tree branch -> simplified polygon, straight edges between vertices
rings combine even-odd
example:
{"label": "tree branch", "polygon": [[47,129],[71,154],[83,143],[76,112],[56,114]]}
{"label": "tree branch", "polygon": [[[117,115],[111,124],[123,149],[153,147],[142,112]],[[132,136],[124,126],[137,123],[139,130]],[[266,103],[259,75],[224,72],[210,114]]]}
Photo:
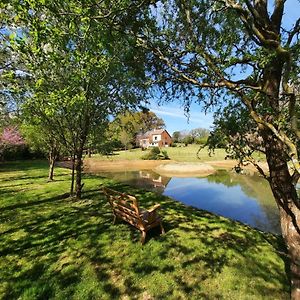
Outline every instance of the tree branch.
{"label": "tree branch", "polygon": [[276,0],[275,3],[275,7],[272,15],[271,18],[272,23],[275,28],[278,34],[280,31],[280,27],[282,20],[284,9],[284,5],[286,1],[287,0]]}
{"label": "tree branch", "polygon": [[295,24],[293,28],[289,33],[287,41],[285,45],[285,47],[289,47],[290,46],[293,39],[296,34],[300,32],[300,19],[299,17]]}

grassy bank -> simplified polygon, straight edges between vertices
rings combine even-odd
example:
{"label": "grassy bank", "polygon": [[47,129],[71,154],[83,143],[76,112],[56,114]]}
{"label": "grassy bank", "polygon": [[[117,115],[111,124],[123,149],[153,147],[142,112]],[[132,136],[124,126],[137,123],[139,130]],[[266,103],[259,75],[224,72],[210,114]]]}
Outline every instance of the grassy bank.
{"label": "grassy bank", "polygon": [[[173,147],[163,148],[163,150],[167,151],[169,158],[172,160],[180,162],[204,162],[224,160],[227,155],[225,149],[215,149],[214,153],[209,153],[207,147],[203,148],[198,154],[198,151],[200,146],[192,144],[193,145],[184,146],[183,144],[177,147]],[[143,151],[139,148],[136,149],[116,151],[112,155],[106,156],[97,154],[93,156],[93,158],[101,160],[117,161],[118,160],[134,160],[141,159],[145,154],[149,152],[149,150]],[[257,153],[254,157],[260,161],[265,161],[264,157],[260,154]]]}
{"label": "grassy bank", "polygon": [[[88,175],[84,179],[83,199],[79,201],[67,198],[65,193],[69,190],[69,171],[64,169],[56,169],[56,182],[46,183],[47,165],[43,162],[5,163],[0,165],[0,275],[0,299],[7,299],[124,299],[288,299],[289,288],[283,259],[279,256],[281,240],[273,235],[265,234],[224,218],[185,206],[168,198],[128,187],[104,178]],[[166,234],[161,236],[158,230],[153,230],[143,247],[139,242],[140,235],[137,230],[121,222],[112,226],[112,215],[103,195],[99,193],[100,185],[105,185],[137,195],[143,207],[148,207],[154,203],[161,203]]]}
{"label": "grassy bank", "polygon": [[[177,147],[172,147],[164,148],[167,152],[170,158],[170,159],[181,162],[196,162],[207,161],[220,160],[224,160],[226,153],[224,149],[216,149],[215,153],[210,156],[207,148],[202,149],[199,153],[200,161],[197,155],[199,149],[199,145],[188,145],[187,147],[183,146]],[[142,151],[139,147],[137,149],[117,151],[112,154],[114,155],[105,156],[96,154],[93,158],[104,160],[132,160],[141,159],[149,150]]]}

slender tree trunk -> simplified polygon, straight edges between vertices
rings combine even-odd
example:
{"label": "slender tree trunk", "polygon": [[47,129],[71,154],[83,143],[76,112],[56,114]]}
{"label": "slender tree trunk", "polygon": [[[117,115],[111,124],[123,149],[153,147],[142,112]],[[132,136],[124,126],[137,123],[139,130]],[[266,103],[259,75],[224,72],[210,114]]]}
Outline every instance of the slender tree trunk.
{"label": "slender tree trunk", "polygon": [[49,157],[49,168],[48,181],[53,181],[54,177],[53,179],[54,173],[54,167],[56,159],[53,157]]}
{"label": "slender tree trunk", "polygon": [[71,178],[70,196],[72,197],[74,194],[74,187],[75,171],[75,155],[72,155],[71,158],[71,165],[72,169]]}
{"label": "slender tree trunk", "polygon": [[57,150],[55,147],[52,147],[52,149],[50,149],[48,158],[49,162],[49,166],[48,181],[53,181],[54,173],[54,169],[55,163],[57,159],[58,155]]}
{"label": "slender tree trunk", "polygon": [[284,152],[283,145],[268,133],[264,135],[266,154],[270,172],[270,180],[269,180],[272,191],[280,211],[280,216],[282,235],[285,241],[288,251],[290,259],[291,292],[291,299],[296,300],[300,300],[300,207],[299,200],[295,186],[293,183],[292,178],[289,172],[285,157],[283,155]]}
{"label": "slender tree trunk", "polygon": [[82,164],[83,164],[82,160],[83,152],[83,148],[81,147],[78,152],[77,154],[76,167],[75,166],[76,172],[76,198],[80,199],[81,197],[81,193],[82,187],[83,185],[81,184],[82,174]]}

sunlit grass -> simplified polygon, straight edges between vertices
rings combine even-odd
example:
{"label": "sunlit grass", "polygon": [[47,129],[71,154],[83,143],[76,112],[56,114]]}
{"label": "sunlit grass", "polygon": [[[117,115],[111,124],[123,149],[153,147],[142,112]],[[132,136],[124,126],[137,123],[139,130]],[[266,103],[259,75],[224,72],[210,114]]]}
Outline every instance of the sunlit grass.
{"label": "sunlit grass", "polygon": [[[281,239],[207,212],[187,207],[166,197],[128,187],[104,178],[88,175],[84,175],[83,199],[79,201],[67,197],[70,175],[69,169],[56,169],[56,181],[47,183],[47,165],[43,162],[20,162],[0,165],[0,275],[0,299],[178,299],[288,299],[289,288],[281,253]],[[109,206],[100,191],[101,184],[134,194],[140,199],[142,207],[148,207],[155,203],[161,203],[163,219],[166,235],[160,235],[158,229],[151,232],[144,247],[139,243],[140,235],[137,230],[122,222],[112,225],[112,215]]]}
{"label": "sunlit grass", "polygon": [[[199,145],[190,145],[186,146],[182,145],[179,147],[172,147],[164,148],[163,150],[167,151],[169,158],[175,161],[193,162],[197,162],[217,160],[224,160],[227,154],[224,149],[216,149],[213,153],[209,153],[207,148],[202,149],[198,154]],[[102,160],[132,160],[141,159],[149,150],[142,151],[139,147],[138,149],[124,150],[115,152],[111,155],[107,156],[98,154],[93,156],[93,158],[97,158]]]}
{"label": "sunlit grass", "polygon": [[[171,147],[163,148],[163,150],[167,151],[169,158],[172,160],[180,162],[202,162],[217,161],[226,159],[228,155],[225,150],[220,148],[216,149],[212,152],[209,152],[207,147],[203,148],[199,151],[201,145],[192,144],[184,147],[184,144],[180,144],[180,146],[176,147]],[[111,155],[106,156],[106,155],[95,154],[93,157],[95,159],[112,161],[123,160],[138,160],[142,158],[149,150],[142,151],[140,148],[136,148],[136,149],[116,151]],[[260,162],[265,161],[265,156],[259,153],[254,153],[254,158]]]}

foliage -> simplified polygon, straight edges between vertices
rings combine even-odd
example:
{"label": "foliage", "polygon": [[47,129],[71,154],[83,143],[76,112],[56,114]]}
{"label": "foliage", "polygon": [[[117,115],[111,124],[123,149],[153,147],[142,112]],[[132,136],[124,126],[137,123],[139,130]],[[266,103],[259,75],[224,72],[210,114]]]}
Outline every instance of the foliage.
{"label": "foliage", "polygon": [[177,143],[184,143],[185,145],[192,144],[206,144],[208,138],[210,134],[210,131],[206,129],[202,128],[196,128],[189,131],[186,130],[182,131],[176,131],[174,132],[172,137],[174,142]]}
{"label": "foliage", "polygon": [[[274,140],[284,144],[283,148],[292,163],[297,176],[297,149],[295,145],[299,135],[296,118],[299,113],[297,86],[299,70],[299,41],[297,35],[299,31],[299,20],[289,28],[282,26],[283,12],[286,3],[278,1],[271,10],[268,1],[261,1],[261,4],[235,1],[220,0],[211,5],[210,1],[188,1],[187,3],[164,1],[153,7],[153,18],[165,22],[156,22],[156,26],[148,26],[147,31],[139,36],[139,45],[149,53],[149,69],[157,84],[163,93],[167,100],[182,98],[185,104],[185,109],[188,113],[192,101],[200,102],[207,108],[220,105],[218,113],[220,120],[227,101],[228,109],[236,109],[235,116],[239,119],[252,120],[248,128],[248,133],[259,130],[260,137],[266,131]],[[239,148],[237,155],[242,159],[249,160],[249,156]],[[257,24],[256,18],[261,19]],[[257,151],[262,151],[260,146]]]}
{"label": "foliage", "polygon": [[168,160],[169,158],[168,154],[166,150],[162,150],[162,152],[159,147],[151,147],[149,152],[143,155],[141,158],[145,160]]}
{"label": "foliage", "polygon": [[[43,127],[35,125],[29,125],[25,123],[24,122],[21,126],[21,131],[23,136],[31,150],[35,152],[39,152],[43,153],[45,157],[49,154],[49,151],[55,142],[55,140]],[[65,150],[64,151],[62,147],[60,147],[59,155],[62,156],[66,155]],[[58,144],[57,147],[59,148]]]}
{"label": "foliage", "polygon": [[23,145],[25,144],[24,140],[21,135],[17,127],[5,127],[0,138],[0,142],[3,144],[18,145]]}
{"label": "foliage", "polygon": [[166,150],[162,150],[160,155],[162,156],[162,159],[166,160],[170,159]]}
{"label": "foliage", "polygon": [[186,135],[182,140],[182,141],[185,145],[186,147],[188,144],[192,144],[194,140],[192,136],[190,135]]}
{"label": "foliage", "polygon": [[155,113],[145,109],[141,111],[126,111],[117,115],[114,121],[110,123],[109,129],[110,133],[114,138],[122,143],[125,148],[132,147],[136,145],[137,136],[140,134],[143,134],[154,129],[160,129],[165,127],[165,123],[161,118],[157,117]]}
{"label": "foliage", "polygon": [[98,144],[96,148],[98,154],[99,153],[102,155],[112,155],[115,150],[118,149],[122,148],[122,144],[120,144],[120,142],[116,140],[107,140],[103,142]]}
{"label": "foliage", "polygon": [[5,127],[2,132],[0,138],[0,160],[14,160],[18,159],[25,158],[28,151],[25,144],[24,140],[20,134],[19,129],[15,126],[11,127]]}
{"label": "foliage", "polygon": [[[300,30],[300,17],[292,24],[284,22],[289,1],[234,1],[228,0],[206,1],[171,1],[165,0],[154,5],[152,9],[153,22],[139,37],[139,46],[149,53],[148,68],[153,80],[167,100],[180,99],[184,102],[185,110],[187,114],[193,101],[200,103],[204,109],[218,106],[216,129],[219,133],[223,132],[226,142],[230,143],[230,155],[239,159],[241,165],[251,162],[269,182],[279,208],[283,233],[291,258],[291,269],[292,299],[300,299],[300,202],[295,186],[300,177],[299,148],[300,133],[299,124],[300,107],[299,102],[299,92],[296,88],[299,84],[300,62],[299,58],[300,48],[299,34]],[[266,155],[269,170],[269,174],[262,170],[253,156],[256,150]]]}
{"label": "foliage", "polygon": [[20,160],[36,158],[42,158],[44,153],[38,149],[32,149],[24,138],[23,132],[21,136],[20,129],[16,126],[9,126],[3,128],[0,138],[0,160]]}
{"label": "foliage", "polygon": [[[6,8],[9,12],[8,16],[17,26],[10,36],[10,42],[20,62],[30,77],[25,87],[26,93],[22,111],[26,121],[32,125],[42,128],[64,148],[75,159],[76,177],[76,195],[80,198],[81,190],[81,172],[83,151],[96,129],[103,133],[108,123],[108,116],[119,112],[140,102],[144,97],[143,70],[142,64],[135,64],[136,59],[131,38],[120,31],[120,26],[125,30],[126,24],[121,20],[126,14],[126,7],[130,5],[125,0],[123,9],[119,11],[118,4],[109,5],[105,2],[98,5],[97,0],[88,4],[75,0],[70,2],[56,1],[49,1],[46,6],[43,1],[25,1],[27,5],[19,5],[19,1],[12,1]],[[108,9],[111,14],[103,19],[93,19],[96,11],[106,14]],[[106,21],[116,18],[119,22]],[[11,32],[15,27],[13,23],[10,28]],[[72,181],[71,194],[73,189]]]}
{"label": "foliage", "polygon": [[180,131],[174,131],[172,135],[173,144],[174,143],[178,143],[179,141],[180,135]]}

